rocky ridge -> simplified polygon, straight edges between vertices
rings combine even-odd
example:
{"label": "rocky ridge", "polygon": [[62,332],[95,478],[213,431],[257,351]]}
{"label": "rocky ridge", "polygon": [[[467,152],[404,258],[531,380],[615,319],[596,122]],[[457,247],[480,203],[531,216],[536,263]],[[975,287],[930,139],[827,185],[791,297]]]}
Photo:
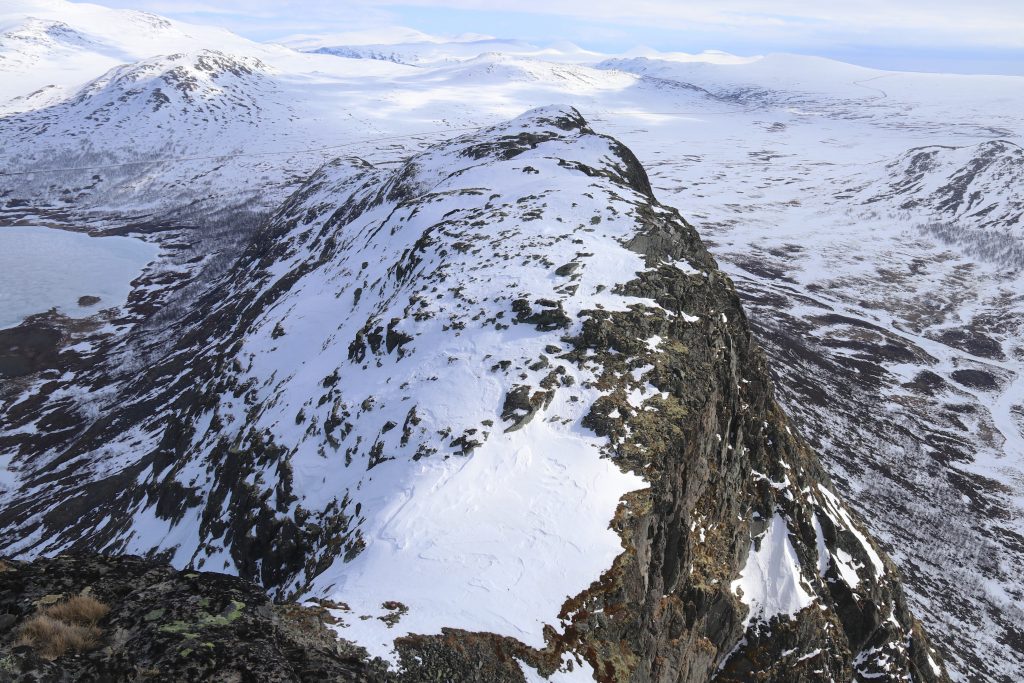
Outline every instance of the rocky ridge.
{"label": "rocky ridge", "polygon": [[[369,601],[397,604],[399,586],[357,583],[388,560],[412,560],[412,553],[382,554],[395,530],[394,492],[427,473],[448,477],[490,457],[502,463],[507,445],[584,444],[615,494],[608,511],[617,546],[601,572],[549,608],[539,641],[527,629],[423,629],[424,604],[402,600],[409,613],[395,613],[394,651],[406,676],[466,676],[483,662],[490,680],[523,680],[524,673],[590,672],[599,680],[748,680],[756,671],[766,680],[946,680],[940,659],[905,606],[897,571],[834,494],[828,477],[775,403],[771,382],[731,283],[680,214],[656,202],[643,169],[626,147],[594,132],[575,110],[548,109],[439,146],[390,173],[347,159],[325,166],[281,208],[262,237],[216,289],[177,324],[172,340],[136,338],[129,349],[147,354],[136,378],[124,382],[99,419],[84,420],[41,453],[20,398],[4,403],[4,451],[15,455],[21,490],[8,495],[1,512],[4,548],[28,555],[91,547],[162,555],[180,565],[226,569],[258,581],[281,598],[339,597],[356,585]],[[328,607],[340,633],[364,645],[360,606]],[[546,519],[569,542],[574,533],[599,533]],[[416,487],[402,506],[417,510]]]}

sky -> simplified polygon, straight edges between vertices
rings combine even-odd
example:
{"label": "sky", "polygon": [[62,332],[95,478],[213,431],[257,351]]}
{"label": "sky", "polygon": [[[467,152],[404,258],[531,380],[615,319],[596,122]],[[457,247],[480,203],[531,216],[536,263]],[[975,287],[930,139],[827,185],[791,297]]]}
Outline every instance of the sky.
{"label": "sky", "polygon": [[596,51],[619,53],[641,45],[667,51],[695,52],[721,50],[742,55],[789,52],[829,57],[873,67],[900,70],[1024,74],[1024,0],[723,0],[716,2],[702,0],[519,0],[515,4],[470,0],[418,1],[354,0],[99,0],[100,5],[147,10],[189,22],[219,25],[256,40],[279,40],[299,34],[348,33],[398,25],[441,36],[477,34],[542,43],[569,41]]}

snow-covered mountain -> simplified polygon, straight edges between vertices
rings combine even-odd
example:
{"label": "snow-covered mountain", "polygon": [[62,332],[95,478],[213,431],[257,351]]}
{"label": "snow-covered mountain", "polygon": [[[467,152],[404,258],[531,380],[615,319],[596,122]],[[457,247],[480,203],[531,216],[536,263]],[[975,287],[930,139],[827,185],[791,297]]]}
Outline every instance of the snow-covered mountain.
{"label": "snow-covered mountain", "polygon": [[[211,50],[151,58],[113,69],[82,87],[75,95],[54,104],[0,119],[0,134],[11,143],[8,170],[14,174],[2,194],[10,200],[60,208],[74,205],[79,212],[91,207],[113,210],[128,203],[136,213],[151,212],[156,207],[181,206],[208,197],[224,196],[224,201],[237,202],[269,194],[273,202],[283,197],[281,186],[293,178],[294,168],[314,168],[317,158],[297,159],[285,157],[283,165],[253,152],[273,148],[283,123],[297,118],[288,96],[267,65],[255,58],[232,56]],[[45,179],[41,183],[34,173],[41,170]]]}
{"label": "snow-covered mountain", "polygon": [[[2,514],[5,548],[24,555],[86,549],[163,554],[179,565],[226,570],[259,580],[279,596],[325,601],[343,636],[402,666],[408,676],[432,671],[426,652],[445,647],[441,628],[461,629],[486,652],[506,638],[517,654],[508,667],[628,677],[743,680],[772,660],[779,675],[944,680],[940,660],[907,610],[895,571],[832,490],[827,476],[774,403],[766,368],[748,332],[738,297],[689,224],[654,199],[644,169],[619,141],[596,134],[574,109],[546,109],[443,144],[384,171],[353,159],[324,166],[284,205],[237,266],[169,332],[166,345],[134,360],[144,339],[129,341],[111,368],[79,364],[81,375],[39,388],[21,399],[41,403],[7,431],[18,479]],[[105,382],[115,402],[95,421],[60,397],[81,383]],[[40,420],[68,425],[63,439],[37,429]]]}
{"label": "snow-covered mountain", "polygon": [[148,13],[130,10],[113,10],[97,5],[67,2],[63,0],[9,0],[0,9],[0,100],[16,99],[12,106],[18,109],[29,109],[73,92],[75,88],[114,67],[158,55],[206,49],[216,49],[244,53],[264,53],[271,50],[222,29],[186,24]]}
{"label": "snow-covered mountain", "polygon": [[560,63],[592,63],[604,57],[599,53],[585,50],[571,43],[562,43],[554,46],[542,47],[523,41],[488,38],[453,42],[440,42],[436,40],[393,44],[322,45],[315,47],[305,47],[303,51],[318,54],[324,54],[348,58],[380,60],[423,67],[461,62],[489,54],[511,55],[542,60],[548,59]]}
{"label": "snow-covered mountain", "polygon": [[[412,540],[425,527],[405,522],[427,502],[368,496],[400,459],[441,477],[434,462],[478,462],[479,453],[505,439],[500,416],[483,417],[483,401],[535,416],[514,438],[569,426],[540,421],[547,416],[581,419],[582,406],[558,404],[564,388],[538,386],[548,372],[579,360],[532,347],[492,373],[465,339],[509,300],[442,293],[478,271],[513,288],[507,264],[469,260],[513,248],[439,233],[449,280],[423,296],[428,311],[468,325],[435,375],[491,387],[460,407],[408,423],[394,387],[382,389],[388,408],[332,395],[346,388],[284,367],[318,368],[332,358],[340,374],[358,331],[366,346],[357,387],[368,396],[372,379],[426,353],[429,335],[405,342],[396,318],[427,326],[404,301],[414,285],[379,269],[399,259],[409,220],[492,210],[459,179],[469,176],[516,207],[485,222],[548,230],[548,225],[630,230],[627,207],[589,227],[583,208],[599,210],[598,188],[625,196],[610,168],[622,165],[614,148],[603,159],[586,156],[608,141],[534,120],[500,123],[530,108],[562,101],[636,153],[659,200],[684,210],[738,290],[776,382],[780,402],[819,453],[832,481],[900,569],[910,607],[922,620],[957,680],[1009,682],[1024,677],[1024,544],[1024,347],[1020,217],[1021,78],[892,73],[793,55],[741,58],[718,53],[595,55],[567,45],[548,48],[475,36],[449,42],[416,34],[396,43],[350,36],[292,44],[302,50],[344,46],[326,55],[254,43],[222,31],[61,0],[17,0],[0,8],[0,144],[4,150],[0,220],[104,231],[146,230],[163,254],[138,281],[126,310],[101,326],[52,319],[39,324],[66,335],[60,362],[78,369],[4,382],[0,463],[36,461],[27,471],[38,495],[3,493],[11,520],[32,505],[46,525],[11,528],[12,548],[49,547],[84,538],[141,551],[147,533],[180,564],[205,558],[205,568],[239,571],[282,591],[340,601],[343,575],[365,592],[405,539],[423,563],[436,556]],[[466,620],[464,628],[492,628],[536,647],[534,616],[564,635],[590,632],[577,615],[563,625],[542,602],[577,595],[616,553],[605,519],[592,532],[594,555],[536,595],[505,630]],[[509,317],[552,316],[571,309],[568,289],[595,267],[592,257],[563,259],[558,234],[542,232],[515,247],[549,270],[581,262],[569,276],[538,275]],[[328,456],[353,448],[352,458],[377,444],[403,456],[373,467],[374,486],[332,466],[288,473],[283,454],[319,442]],[[351,633],[371,640],[426,626],[415,595],[382,597],[411,608],[406,616],[349,598],[352,613],[336,612]],[[518,125],[541,157],[514,172],[489,141],[510,133],[503,127],[439,148],[437,143],[495,125]],[[803,578],[814,584],[815,520],[778,499]],[[578,493],[614,516],[617,484],[657,487],[642,465],[628,474],[606,467],[608,490],[583,485]],[[484,591],[519,575],[489,549],[474,555]],[[433,203],[383,198],[396,215],[388,220],[368,208],[383,186],[415,187]],[[543,192],[565,194],[579,178],[550,159],[575,160],[596,186],[557,208]],[[273,226],[245,256],[251,278],[219,275],[249,243],[259,217]],[[452,425],[434,456],[412,460],[419,427],[441,430]],[[456,388],[398,374],[438,406],[461,394]],[[615,407],[626,426],[592,440],[636,434],[631,389]],[[340,247],[329,226],[394,234]],[[781,543],[787,537],[765,506],[751,530]],[[433,499],[473,517],[471,505],[440,485]],[[836,571],[873,563],[842,544]],[[347,563],[333,559],[358,546],[359,533],[379,542]],[[582,234],[581,254],[623,253]],[[387,509],[404,536],[373,536]],[[350,523],[355,532],[320,538],[310,518],[324,528]],[[317,499],[313,471],[339,490]],[[811,505],[833,547],[821,497]],[[468,139],[482,145],[479,160],[459,155]],[[591,379],[594,403],[615,384]],[[150,454],[181,452],[180,470]],[[109,520],[86,503],[109,497]],[[778,593],[824,597],[782,582]],[[468,465],[458,483],[490,476]],[[607,604],[587,616],[606,629]],[[541,490],[557,491],[564,478],[551,474]],[[767,565],[786,566],[785,553],[761,557]],[[562,664],[524,658],[544,672]],[[221,432],[238,442],[214,452]],[[56,504],[63,486],[84,488]],[[276,289],[254,290],[256,282],[286,282]],[[232,477],[246,486],[215,487]],[[784,478],[755,467],[777,485]],[[226,509],[236,526],[217,521]]]}
{"label": "snow-covered mountain", "polygon": [[886,189],[867,201],[893,201],[902,209],[932,211],[936,220],[955,221],[972,228],[1008,231],[1024,240],[1024,150],[1017,144],[1004,140],[992,140],[964,147],[932,146],[912,149],[890,164]]}

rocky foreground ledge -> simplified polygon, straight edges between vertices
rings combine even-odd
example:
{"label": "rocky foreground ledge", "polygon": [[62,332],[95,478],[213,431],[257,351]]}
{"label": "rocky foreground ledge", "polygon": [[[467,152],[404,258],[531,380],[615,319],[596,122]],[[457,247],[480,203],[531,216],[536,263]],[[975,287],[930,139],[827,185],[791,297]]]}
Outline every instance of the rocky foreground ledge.
{"label": "rocky foreground ledge", "polygon": [[370,660],[363,649],[337,639],[325,625],[323,608],[273,604],[258,586],[237,577],[209,572],[177,571],[167,565],[133,556],[111,557],[78,555],[24,562],[0,559],[0,682],[143,681],[247,681],[272,682],[373,681],[396,680],[383,675],[383,662]]}

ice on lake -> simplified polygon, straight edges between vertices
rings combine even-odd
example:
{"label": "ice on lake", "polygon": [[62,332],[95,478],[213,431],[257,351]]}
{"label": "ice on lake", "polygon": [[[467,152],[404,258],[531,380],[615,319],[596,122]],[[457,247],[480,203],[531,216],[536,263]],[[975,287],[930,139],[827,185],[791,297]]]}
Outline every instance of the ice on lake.
{"label": "ice on lake", "polygon": [[[30,315],[44,312],[54,307],[70,317],[83,317],[105,308],[123,305],[127,300],[131,288],[130,284],[157,255],[158,247],[138,239],[118,236],[92,237],[86,234],[42,227],[15,226],[0,228],[0,330],[17,325]],[[84,296],[99,297],[99,302],[87,307],[79,306],[79,299]]]}

